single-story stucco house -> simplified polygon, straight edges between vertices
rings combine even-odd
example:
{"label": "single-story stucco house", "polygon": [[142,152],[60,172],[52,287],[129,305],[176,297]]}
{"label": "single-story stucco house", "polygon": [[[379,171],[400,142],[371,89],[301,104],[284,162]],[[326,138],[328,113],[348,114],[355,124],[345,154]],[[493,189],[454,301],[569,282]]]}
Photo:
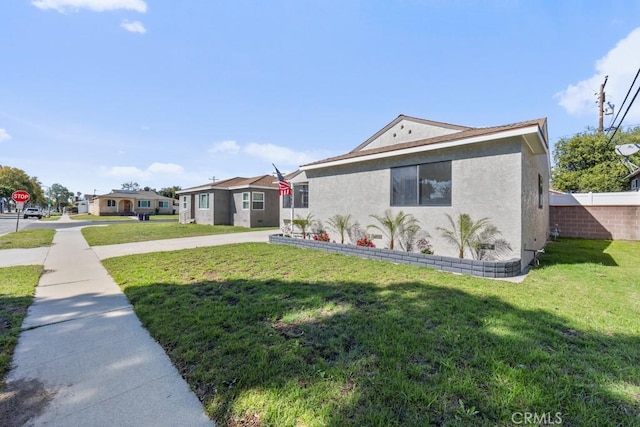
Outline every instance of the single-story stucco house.
{"label": "single-story stucco house", "polygon": [[[388,208],[394,214],[400,211],[411,214],[418,219],[423,230],[427,232],[436,255],[457,256],[457,249],[444,239],[438,227],[451,229],[446,213],[455,219],[462,213],[469,214],[474,221],[487,217],[500,231],[511,248],[500,259],[520,259],[523,270],[533,258],[536,250],[544,248],[549,232],[549,208],[548,199],[550,164],[546,118],[499,126],[479,128],[455,125],[401,115],[347,154],[303,165],[289,177],[294,193],[294,209],[296,217],[311,214],[326,226],[329,218],[337,214],[348,214],[364,228],[378,222],[369,215],[383,215]],[[284,221],[290,218],[290,197],[282,196],[280,217]],[[375,239],[376,247],[386,247],[386,239]],[[335,240],[337,236],[329,230],[330,237]]]}
{"label": "single-story stucco house", "polygon": [[279,197],[277,179],[270,175],[264,175],[251,178],[238,177],[176,191],[179,196],[179,223],[193,223],[213,225],[232,225],[250,228],[259,227],[279,226]]}
{"label": "single-story stucco house", "polygon": [[175,214],[174,199],[160,195],[153,191],[137,190],[122,190],[114,189],[108,194],[92,196],[89,205],[89,213],[96,216],[115,215],[122,215],[151,214]]}

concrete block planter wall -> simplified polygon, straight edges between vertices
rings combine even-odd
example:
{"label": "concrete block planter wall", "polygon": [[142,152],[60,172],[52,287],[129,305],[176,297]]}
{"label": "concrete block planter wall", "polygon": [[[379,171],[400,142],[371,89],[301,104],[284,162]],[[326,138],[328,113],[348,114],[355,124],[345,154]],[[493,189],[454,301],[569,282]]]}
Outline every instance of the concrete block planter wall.
{"label": "concrete block planter wall", "polygon": [[329,242],[323,242],[307,239],[292,238],[279,234],[269,236],[269,243],[276,244],[282,244],[304,248],[316,249],[336,253],[386,261],[396,263],[428,267],[444,271],[452,272],[490,278],[500,278],[513,277],[519,275],[521,271],[521,259],[516,259],[505,261],[482,261],[413,253],[377,248],[361,247],[352,245]]}

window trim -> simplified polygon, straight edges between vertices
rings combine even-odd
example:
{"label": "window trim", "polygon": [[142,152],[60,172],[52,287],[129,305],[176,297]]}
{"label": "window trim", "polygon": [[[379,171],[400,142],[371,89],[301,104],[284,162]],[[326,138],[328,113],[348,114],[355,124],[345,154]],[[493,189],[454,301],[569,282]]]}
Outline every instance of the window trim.
{"label": "window trim", "polygon": [[183,205],[183,209],[187,209],[188,197],[189,196],[184,195],[183,198],[183,202],[182,200]]}
{"label": "window trim", "polygon": [[170,202],[161,200],[159,201],[158,202],[158,208],[169,208],[169,203]]}
{"label": "window trim", "polygon": [[[208,193],[199,193],[198,196],[198,209],[201,210],[208,210],[210,207],[210,194]],[[203,197],[206,197],[206,206],[202,206],[205,205],[201,202],[204,200]]]}
{"label": "window trim", "polygon": [[242,192],[242,210],[250,210],[251,206],[251,193],[249,192]]}
{"label": "window trim", "polygon": [[[251,195],[251,210],[254,210],[261,211],[265,210],[265,193],[263,192],[252,192]],[[255,195],[256,195],[258,194],[262,195],[262,200],[255,200]],[[257,208],[255,207],[255,203],[261,203],[262,207],[261,208]]]}
{"label": "window trim", "polygon": [[109,207],[117,207],[117,203],[116,200],[112,199],[107,199],[107,203],[106,206]]}
{"label": "window trim", "polygon": [[[137,200],[137,204],[136,202],[137,207],[142,209],[145,208],[151,208],[151,201],[149,200]],[[141,205],[144,203],[146,206]]]}

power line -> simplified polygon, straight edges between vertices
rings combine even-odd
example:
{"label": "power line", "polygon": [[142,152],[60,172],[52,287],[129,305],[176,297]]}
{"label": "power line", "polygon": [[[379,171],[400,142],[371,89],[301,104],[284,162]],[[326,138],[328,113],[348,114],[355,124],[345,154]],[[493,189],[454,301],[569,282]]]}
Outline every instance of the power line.
{"label": "power line", "polygon": [[637,90],[629,104],[620,122],[616,127],[608,142],[608,145],[612,141],[625,118],[630,109],[639,93],[640,93],[640,85]]}
{"label": "power line", "polygon": [[639,67],[638,71],[635,76],[631,85],[630,86],[628,91],[622,103],[619,107],[618,113],[615,116],[611,123],[611,128],[613,128],[613,125],[617,119],[619,114],[623,107],[632,89],[635,84],[636,80],[640,74],[640,69]]}

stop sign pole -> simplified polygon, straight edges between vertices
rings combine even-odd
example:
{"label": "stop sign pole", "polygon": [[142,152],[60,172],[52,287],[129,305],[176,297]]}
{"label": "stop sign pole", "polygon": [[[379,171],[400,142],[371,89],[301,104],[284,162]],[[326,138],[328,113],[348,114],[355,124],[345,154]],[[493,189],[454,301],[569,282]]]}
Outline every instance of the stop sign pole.
{"label": "stop sign pole", "polygon": [[23,206],[30,198],[30,194],[26,191],[22,190],[18,190],[12,193],[12,199],[16,202],[17,206],[16,210],[17,216],[16,229],[16,233],[18,230],[20,214],[20,211],[18,207],[22,205]]}

